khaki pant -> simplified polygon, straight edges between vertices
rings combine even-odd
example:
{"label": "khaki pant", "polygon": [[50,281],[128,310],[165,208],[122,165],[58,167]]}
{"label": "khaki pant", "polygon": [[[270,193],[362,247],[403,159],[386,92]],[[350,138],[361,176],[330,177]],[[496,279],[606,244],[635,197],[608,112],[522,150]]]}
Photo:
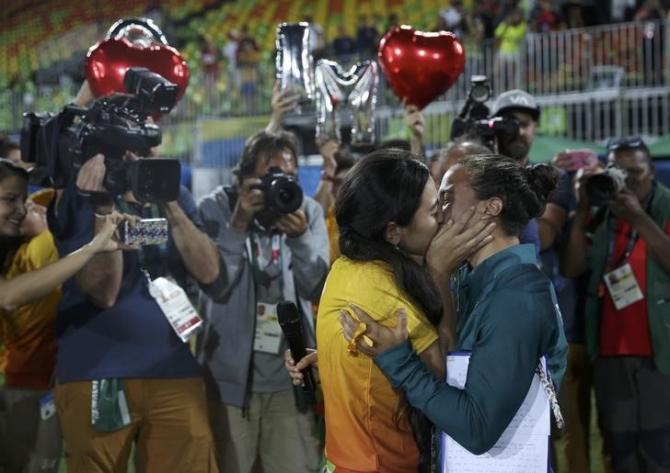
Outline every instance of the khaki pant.
{"label": "khaki pant", "polygon": [[97,432],[91,425],[91,381],[59,384],[54,389],[57,410],[61,420],[67,456],[68,473],[126,473],[131,447],[135,443],[135,468],[138,473],[218,473],[211,434],[207,420],[205,391],[203,381],[198,378],[184,379],[125,379],[123,383],[131,418],[131,424],[115,432]]}
{"label": "khaki pant", "polygon": [[42,390],[4,388],[0,389],[0,472],[7,473],[54,473],[58,471],[60,458],[62,454],[62,438],[58,416],[54,414],[42,420],[40,406],[40,401],[50,392]]}
{"label": "khaki pant", "polygon": [[254,393],[250,395],[249,406],[246,411],[234,406],[213,402],[209,404],[210,420],[216,443],[217,456],[221,473],[251,473],[258,470],[257,460],[264,473],[318,473],[321,459],[313,412],[302,413],[297,410],[292,390],[274,393]]}

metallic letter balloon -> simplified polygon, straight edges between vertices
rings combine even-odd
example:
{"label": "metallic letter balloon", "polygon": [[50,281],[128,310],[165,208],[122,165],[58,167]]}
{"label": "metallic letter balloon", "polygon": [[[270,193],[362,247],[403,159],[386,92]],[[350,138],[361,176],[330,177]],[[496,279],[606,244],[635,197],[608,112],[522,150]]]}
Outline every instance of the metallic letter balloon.
{"label": "metallic letter balloon", "polygon": [[464,69],[465,63],[465,52],[461,44],[453,33],[442,31],[438,33],[427,33],[416,31],[410,26],[393,27],[381,40],[378,54],[383,73],[398,99],[422,109],[436,98],[450,89]]}
{"label": "metallic letter balloon", "polygon": [[277,27],[276,44],[277,53],[276,58],[276,77],[281,90],[289,90],[300,96],[300,102],[304,103],[314,98],[313,58],[310,53],[309,44],[310,29],[308,23],[303,22],[295,24],[282,23]]}
{"label": "metallic letter balloon", "polygon": [[374,114],[378,81],[378,67],[375,62],[367,61],[355,65],[346,73],[337,62],[326,60],[321,60],[317,63],[315,76],[317,87],[317,122],[316,133],[317,137],[325,137],[340,140],[340,122],[338,111],[345,105],[350,105],[353,113],[352,135],[351,142],[355,145],[374,143]]}

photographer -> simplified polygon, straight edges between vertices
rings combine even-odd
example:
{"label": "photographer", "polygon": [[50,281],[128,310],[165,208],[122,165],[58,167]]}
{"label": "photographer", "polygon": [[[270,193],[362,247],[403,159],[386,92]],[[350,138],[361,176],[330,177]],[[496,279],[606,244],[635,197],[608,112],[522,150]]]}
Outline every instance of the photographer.
{"label": "photographer", "polygon": [[655,180],[653,163],[647,146],[639,137],[611,140],[608,144],[608,162],[617,168],[589,177],[580,188],[579,205],[569,234],[565,271],[568,276],[577,277],[585,271],[590,271],[585,312],[587,349],[591,358],[595,359],[594,384],[600,423],[615,472],[667,471],[670,464],[670,408],[667,402],[670,397],[670,332],[667,327],[670,316],[670,190]]}
{"label": "photographer", "polygon": [[[495,144],[499,154],[512,158],[524,166],[529,163],[529,155],[534,139],[538,121],[540,116],[540,109],[533,96],[522,90],[514,89],[500,94],[493,106],[492,115],[506,120],[515,120],[518,124],[518,133],[510,138],[503,136],[497,137]],[[564,202],[571,193],[571,180],[566,173],[561,173],[558,187],[550,197],[543,214],[539,217],[530,221],[527,227],[521,235],[521,242],[534,243],[538,251],[549,249],[553,246],[560,232],[567,220],[567,210]]]}
{"label": "photographer", "polygon": [[[301,309],[308,347],[314,344],[314,324],[310,301],[319,298],[328,269],[329,250],[323,212],[320,205],[311,198],[297,199],[302,193],[295,183],[297,164],[296,148],[291,135],[260,132],[247,140],[236,173],[236,184],[232,187],[220,187],[199,202],[199,210],[209,235],[216,243],[224,263],[218,282],[202,287],[212,299],[206,301],[207,328],[202,345],[201,358],[206,370],[210,404],[210,420],[217,443],[217,452],[222,471],[250,473],[258,456],[263,471],[283,473],[317,472],[321,454],[314,434],[314,419],[308,402],[293,391],[291,381],[285,369],[282,355],[287,346],[276,318],[275,304],[283,300],[294,301]],[[284,197],[295,204],[290,212],[278,212],[277,208]],[[281,185],[285,189],[279,193],[274,190]]]}
{"label": "photographer", "polygon": [[[67,252],[101,231],[105,216],[117,209],[141,217],[166,217],[170,228],[167,243],[140,247],[136,252],[113,252],[94,257],[64,288],[56,325],[58,348],[54,396],[64,435],[69,472],[104,472],[125,470],[133,443],[135,443],[135,464],[140,472],[184,471],[209,473],[217,471],[206,411],[206,400],[200,367],[184,342],[176,334],[166,314],[175,304],[174,294],[157,290],[156,278],[171,276],[184,286],[189,275],[201,283],[213,282],[219,276],[219,259],[213,244],[197,227],[199,223],[195,204],[187,190],[181,187],[178,201],[147,204],[138,202],[132,192],[113,196],[105,193],[106,161],[104,155],[96,155],[81,166],[75,181],[67,184],[50,222],[60,253]],[[127,153],[125,159],[138,159]]]}

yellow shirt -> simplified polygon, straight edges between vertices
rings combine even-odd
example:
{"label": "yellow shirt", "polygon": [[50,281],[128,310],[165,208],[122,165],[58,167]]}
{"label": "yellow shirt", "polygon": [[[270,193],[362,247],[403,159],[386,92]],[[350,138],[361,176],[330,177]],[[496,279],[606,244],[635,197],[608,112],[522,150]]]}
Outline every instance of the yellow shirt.
{"label": "yellow shirt", "polygon": [[337,224],[335,212],[335,204],[332,204],[327,213],[325,218],[329,242],[330,260],[331,264],[340,256],[339,245],[339,228]]}
{"label": "yellow shirt", "polygon": [[319,355],[319,371],[324,393],[326,429],[326,458],[335,465],[337,472],[344,471],[393,473],[416,473],[419,461],[419,453],[410,428],[403,416],[398,416],[399,394],[393,390],[388,380],[369,357],[360,354],[356,356],[349,353],[338,318],[341,309],[347,309],[350,302],[360,307],[383,325],[396,326],[396,309],[404,308],[408,315],[409,337],[415,350],[420,354],[439,339],[436,330],[417,306],[397,287],[392,272],[386,265],[376,262],[355,262],[342,256],[334,263],[328,276],[320,302],[317,324],[317,344]]}
{"label": "yellow shirt", "polygon": [[[55,363],[56,351],[54,324],[57,308],[61,295],[60,289],[56,289],[46,296],[32,303],[24,305],[13,311],[0,313],[0,337],[4,343],[4,350],[0,351],[0,366],[4,367],[6,385],[9,387],[33,389],[48,389]],[[45,231],[20,247],[15,254],[11,264],[4,276],[6,280],[58,261],[58,254],[51,232]]]}

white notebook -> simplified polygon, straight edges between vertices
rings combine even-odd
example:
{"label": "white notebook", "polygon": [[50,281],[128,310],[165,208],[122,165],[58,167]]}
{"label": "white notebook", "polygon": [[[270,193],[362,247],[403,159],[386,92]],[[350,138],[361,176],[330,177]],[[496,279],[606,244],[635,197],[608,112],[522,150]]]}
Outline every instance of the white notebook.
{"label": "white notebook", "polygon": [[[440,445],[441,473],[547,473],[549,464],[550,406],[549,398],[542,387],[537,373],[533,379],[528,393],[518,411],[496,444],[487,453],[480,455],[473,455],[445,433],[441,434]],[[466,384],[470,353],[454,353],[447,356],[447,384],[463,389]]]}

